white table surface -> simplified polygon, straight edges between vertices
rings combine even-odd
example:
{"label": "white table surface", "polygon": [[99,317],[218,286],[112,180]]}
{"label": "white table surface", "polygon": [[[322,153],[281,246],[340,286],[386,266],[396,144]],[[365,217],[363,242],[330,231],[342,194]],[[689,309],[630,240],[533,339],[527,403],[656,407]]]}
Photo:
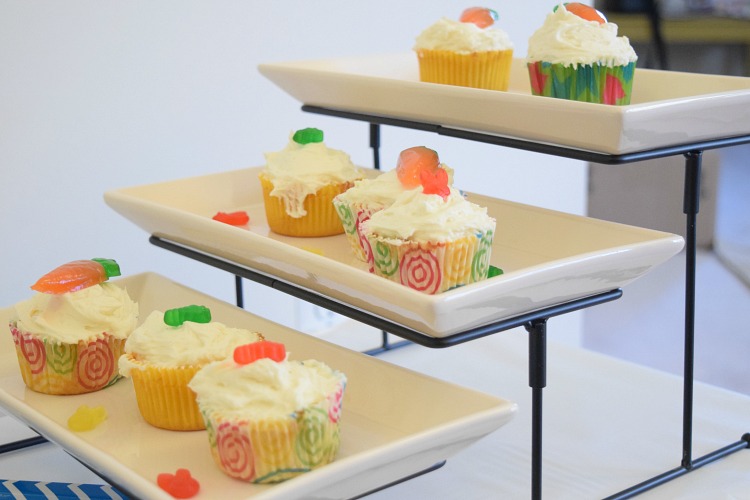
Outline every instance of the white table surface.
{"label": "white table surface", "polygon": [[[682,383],[681,378],[554,342],[554,318],[549,321],[547,386],[544,390],[543,491],[544,499],[574,499],[603,498],[680,465],[682,450]],[[382,359],[424,373],[515,401],[520,411],[510,423],[451,458],[441,469],[368,496],[373,500],[425,498],[465,499],[530,498],[531,390],[528,386],[528,335],[521,328],[446,349],[430,349],[412,345],[383,354]],[[693,459],[739,440],[750,428],[750,397],[696,382],[694,407]],[[644,499],[750,499],[750,448],[708,465],[637,497]],[[100,479],[53,444],[46,444],[0,456],[0,478],[87,483],[101,483]],[[0,418],[0,443],[34,435],[8,415]]]}

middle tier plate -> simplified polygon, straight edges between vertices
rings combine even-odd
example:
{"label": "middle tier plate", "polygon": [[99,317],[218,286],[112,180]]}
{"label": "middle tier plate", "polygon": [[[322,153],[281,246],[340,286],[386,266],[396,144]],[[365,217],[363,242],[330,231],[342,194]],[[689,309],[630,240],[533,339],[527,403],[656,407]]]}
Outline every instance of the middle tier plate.
{"label": "middle tier plate", "polygon": [[[366,264],[356,259],[344,235],[319,238],[297,238],[278,235],[268,229],[258,175],[262,166],[109,191],[103,195],[107,204],[148,233],[278,278],[434,337],[441,338],[469,329],[554,305],[622,287],[678,253],[684,245],[684,238],[673,234],[573,215],[469,193],[468,200],[488,208],[488,213],[498,221],[490,263],[504,271],[502,275],[435,295],[427,295],[369,273]],[[229,212],[245,210],[251,218],[248,226],[236,227],[211,219],[218,212]],[[378,175],[378,171],[368,170],[368,176]]]}

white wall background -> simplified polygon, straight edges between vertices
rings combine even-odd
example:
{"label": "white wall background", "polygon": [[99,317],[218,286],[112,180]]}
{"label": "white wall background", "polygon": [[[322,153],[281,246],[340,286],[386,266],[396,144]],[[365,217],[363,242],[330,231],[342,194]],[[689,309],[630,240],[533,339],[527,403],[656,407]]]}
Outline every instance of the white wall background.
{"label": "white wall background", "polygon": [[[101,197],[106,190],[258,165],[263,163],[263,152],[283,148],[290,130],[312,125],[325,130],[328,145],[348,151],[356,164],[371,165],[367,124],[303,113],[298,103],[257,73],[258,63],[409,51],[418,32],[441,16],[456,17],[467,4],[444,0],[354,2],[343,0],[208,1],[0,0],[0,234],[4,240],[0,252],[0,308],[30,296],[29,286],[41,274],[66,261],[97,256],[117,259],[126,275],[152,270],[230,302],[234,300],[233,277],[148,244],[148,235],[106,206]],[[573,213],[583,213],[586,205],[586,168],[583,163],[384,126],[381,159],[387,170],[401,149],[417,145],[431,146],[456,172],[457,185],[462,189]],[[487,3],[501,14],[500,24],[515,42],[517,58],[525,56],[527,39],[555,4],[555,0],[524,2],[502,0]],[[294,299],[255,285],[246,287],[247,309],[306,331],[314,326],[294,319],[305,308]],[[576,341],[580,322],[575,314],[551,322],[550,337]]]}

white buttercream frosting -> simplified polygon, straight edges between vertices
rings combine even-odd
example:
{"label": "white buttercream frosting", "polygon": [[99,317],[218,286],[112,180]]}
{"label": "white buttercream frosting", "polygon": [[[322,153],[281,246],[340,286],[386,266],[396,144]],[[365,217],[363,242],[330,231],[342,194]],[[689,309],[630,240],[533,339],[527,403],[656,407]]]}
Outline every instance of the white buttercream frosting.
{"label": "white buttercream frosting", "polygon": [[421,186],[401,194],[390,207],[374,214],[366,221],[362,222],[362,229],[365,234],[370,233],[388,239],[394,239],[420,241],[447,241],[495,228],[495,220],[487,214],[487,209],[466,200],[458,189],[451,188],[449,196],[444,200],[441,196],[434,194],[423,194]]}
{"label": "white buttercream frosting", "polygon": [[555,11],[548,14],[542,26],[533,33],[528,42],[527,59],[532,62],[541,61],[568,66],[572,64],[618,66],[626,65],[637,60],[637,56],[627,37],[617,36],[618,28],[616,24],[607,22],[602,24],[595,21],[589,21],[567,11],[562,4]]}
{"label": "white buttercream frosting", "polygon": [[286,147],[282,150],[277,152],[265,153],[266,166],[261,175],[265,175],[275,187],[270,194],[283,199],[287,213],[291,216],[297,218],[302,217],[307,214],[303,206],[306,196],[316,193],[319,189],[332,184],[348,183],[363,178],[362,173],[352,162],[349,155],[340,150],[328,148],[324,142],[300,144],[292,140],[293,132]]}
{"label": "white buttercream frosting", "polygon": [[231,357],[224,360],[211,363],[202,368],[192,379],[188,386],[196,393],[197,403],[203,412],[210,413],[218,412],[224,416],[255,419],[286,417],[309,406],[320,402],[336,393],[340,385],[345,383],[346,379],[343,374],[316,360],[276,362],[267,358],[261,359],[246,365],[238,365]]}
{"label": "white buttercream frosting", "polygon": [[137,362],[141,362],[149,365],[167,367],[198,365],[225,358],[231,354],[235,347],[264,339],[261,334],[244,329],[229,327],[220,322],[199,323],[187,321],[178,326],[167,325],[163,320],[164,312],[156,310],[152,312],[141,326],[134,330],[125,343],[125,352],[135,356],[137,363],[129,360],[127,354],[122,356],[119,362],[120,373],[127,377],[131,370],[143,365]]}
{"label": "white buttercream frosting", "polygon": [[513,49],[513,44],[506,32],[493,26],[482,28],[473,23],[456,21],[448,18],[441,18],[422,32],[417,38],[413,50],[444,50],[459,53],[481,52]]}
{"label": "white buttercream frosting", "polygon": [[77,291],[60,294],[37,293],[30,298],[15,305],[16,325],[20,330],[34,333],[56,342],[73,343],[106,333],[117,338],[127,338],[137,325],[138,315],[138,304],[131,299],[125,289],[111,283],[101,283]]}

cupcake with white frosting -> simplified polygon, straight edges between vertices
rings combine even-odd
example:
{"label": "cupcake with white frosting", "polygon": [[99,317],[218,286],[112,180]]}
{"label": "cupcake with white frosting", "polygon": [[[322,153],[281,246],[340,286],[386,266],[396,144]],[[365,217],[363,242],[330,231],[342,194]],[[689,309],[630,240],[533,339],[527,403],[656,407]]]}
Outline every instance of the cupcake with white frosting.
{"label": "cupcake with white frosting", "polygon": [[230,477],[253,483],[273,483],[282,481],[328,464],[335,459],[340,443],[340,423],[346,379],[344,374],[317,360],[288,360],[284,344],[263,341],[236,348],[233,355],[224,360],[208,364],[195,375],[189,385],[195,393],[199,407],[205,419],[211,453],[218,467]]}
{"label": "cupcake with white frosting", "polygon": [[417,146],[403,150],[400,154],[396,168],[381,174],[374,178],[356,181],[353,187],[334,198],[333,202],[344,228],[346,236],[355,255],[358,259],[367,262],[370,255],[370,247],[360,229],[362,222],[370,218],[372,214],[391,206],[398,196],[408,189],[421,188],[419,173],[423,168],[432,172],[437,169],[444,169],[448,174],[449,184],[452,183],[453,171],[450,167],[440,162],[437,152],[424,146]]}
{"label": "cupcake with white frosting", "polygon": [[446,180],[424,178],[423,187],[404,192],[390,207],[374,214],[362,224],[362,229],[371,247],[371,272],[423,293],[434,294],[486,279],[490,269],[490,258],[496,223],[495,219],[488,215],[486,209],[466,200],[457,189],[449,187]]}
{"label": "cupcake with white frosting", "polygon": [[32,286],[38,293],[14,306],[14,316],[9,325],[16,350],[19,366],[25,385],[36,392],[65,395],[87,393],[103,389],[115,383],[120,377],[117,368],[117,360],[122,353],[125,342],[136,326],[138,318],[138,304],[130,298],[125,288],[106,282],[109,277],[121,275],[118,264],[112,259],[93,259],[69,262],[48,273]]}
{"label": "cupcake with white frosting", "polygon": [[602,14],[591,7],[578,3],[559,4],[546,18],[544,24],[529,38],[527,60],[532,94],[580,101],[613,105],[626,105],[630,103],[637,56],[626,37],[618,35],[618,25],[607,22]]}
{"label": "cupcake with white frosting", "polygon": [[198,370],[212,361],[223,359],[232,353],[235,347],[264,339],[262,334],[244,329],[228,327],[222,323],[211,320],[210,309],[195,305],[165,311],[154,311],[146,318],[145,322],[132,333],[125,344],[125,353],[119,358],[119,370],[121,375],[132,378],[136,398],[141,415],[150,424],[160,428],[172,430],[197,430],[206,428],[195,401],[195,396],[187,384]]}
{"label": "cupcake with white frosting", "polygon": [[507,90],[508,86],[514,46],[507,33],[495,26],[498,16],[496,11],[482,7],[474,7],[464,10],[458,21],[443,17],[420,33],[413,48],[418,58],[420,81],[502,91]]}
{"label": "cupcake with white frosting", "polygon": [[271,230],[276,233],[289,236],[310,237],[335,235],[345,232],[332,204],[333,198],[351,187],[355,181],[363,177],[361,170],[354,166],[348,154],[340,150],[329,148],[324,144],[324,132],[315,128],[299,129],[290,136],[289,142],[283,150],[265,154],[266,166],[259,175],[262,190],[267,221]]}

